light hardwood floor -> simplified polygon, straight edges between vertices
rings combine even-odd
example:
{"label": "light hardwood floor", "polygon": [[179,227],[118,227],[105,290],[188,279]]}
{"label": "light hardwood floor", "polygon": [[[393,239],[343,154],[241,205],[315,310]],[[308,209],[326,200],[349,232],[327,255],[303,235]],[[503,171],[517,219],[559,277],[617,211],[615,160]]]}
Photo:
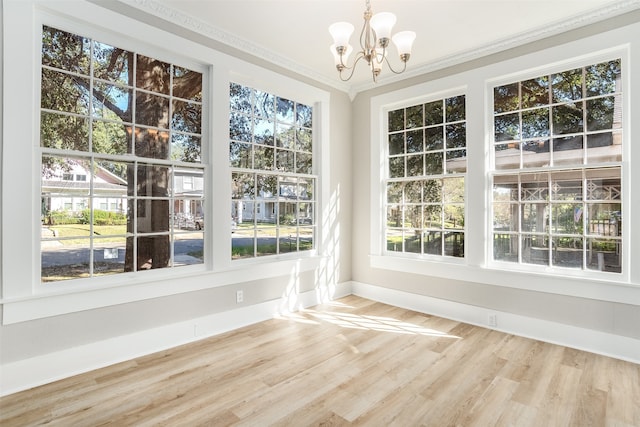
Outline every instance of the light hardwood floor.
{"label": "light hardwood floor", "polygon": [[523,338],[350,296],[331,303],[168,350],[0,398],[0,426],[54,425],[65,426],[133,425],[138,426],[177,425],[300,426],[322,425],[411,426],[640,426],[640,365]]}

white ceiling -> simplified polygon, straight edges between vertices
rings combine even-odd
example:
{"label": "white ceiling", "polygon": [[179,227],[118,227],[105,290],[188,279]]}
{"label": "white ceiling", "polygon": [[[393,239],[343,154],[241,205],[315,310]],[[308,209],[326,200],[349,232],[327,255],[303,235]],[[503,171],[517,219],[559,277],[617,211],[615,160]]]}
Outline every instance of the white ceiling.
{"label": "white ceiling", "polygon": [[[398,17],[394,31],[412,30],[418,33],[405,77],[511,47],[623,13],[640,7],[640,0],[376,0],[370,0],[373,13],[384,11],[392,12]],[[139,0],[132,2],[149,12],[169,18],[180,24],[289,68],[342,90],[354,92],[371,87],[371,74],[363,64],[359,64],[353,79],[345,84],[340,82],[329,49],[332,39],[327,29],[330,24],[339,21],[350,21],[356,28],[350,44],[356,45],[362,23],[366,0]],[[385,68],[380,84],[399,79]],[[400,63],[393,47],[389,58],[397,67]]]}

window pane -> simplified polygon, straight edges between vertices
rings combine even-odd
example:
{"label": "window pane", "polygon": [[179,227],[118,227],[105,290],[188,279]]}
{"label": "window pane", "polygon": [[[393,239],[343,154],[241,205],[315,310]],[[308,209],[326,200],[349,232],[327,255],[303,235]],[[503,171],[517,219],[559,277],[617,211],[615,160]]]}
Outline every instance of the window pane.
{"label": "window pane", "polygon": [[588,229],[587,233],[590,235],[612,237],[617,237],[621,236],[622,222],[621,214],[622,210],[622,205],[618,203],[591,203],[587,205],[588,207]]}
{"label": "window pane", "polygon": [[412,234],[405,234],[404,241],[404,252],[409,253],[421,253],[422,245],[422,241],[421,234],[417,230]]}
{"label": "window pane", "polygon": [[230,125],[230,139],[248,142],[252,142],[252,132],[251,121],[248,116],[241,114],[231,113],[229,127]]}
{"label": "window pane", "polygon": [[517,110],[519,106],[519,102],[518,83],[511,84],[500,86],[494,88],[494,113],[500,113]]}
{"label": "window pane", "polygon": [[544,265],[549,265],[549,247],[548,243],[549,239],[545,236],[535,235],[522,235],[522,263]]}
{"label": "window pane", "polygon": [[513,203],[493,202],[493,229],[496,231],[519,231],[518,222],[518,205]]}
{"label": "window pane", "polygon": [[445,219],[444,228],[447,229],[460,229],[464,228],[464,205],[459,204],[457,205],[448,204],[444,206],[444,221]]}
{"label": "window pane", "polygon": [[277,97],[276,100],[276,117],[278,121],[289,123],[295,123],[294,114],[294,102],[283,98]]}
{"label": "window pane", "polygon": [[519,252],[518,235],[503,233],[495,233],[493,236],[493,256],[495,260],[509,262],[518,262]]}
{"label": "window pane", "polygon": [[621,200],[621,168],[606,168],[608,169],[592,170],[586,170],[586,190],[587,200],[602,201],[608,201],[612,200],[617,201]]}
{"label": "window pane", "polygon": [[156,233],[169,231],[169,209],[170,205],[168,199],[139,199],[136,204],[137,232],[140,233]]}
{"label": "window pane", "polygon": [[90,39],[50,27],[44,25],[42,37],[42,64],[56,68],[85,75],[89,75],[90,54]]}
{"label": "window pane", "polygon": [[448,98],[445,100],[446,110],[446,121],[451,122],[465,120],[465,96],[458,96],[456,97]]}
{"label": "window pane", "polygon": [[[615,97],[603,97],[586,101],[587,115],[587,131],[593,131],[611,129],[614,127]],[[620,123],[616,123],[617,127],[619,127]]]}
{"label": "window pane", "polygon": [[551,161],[550,147],[551,143],[547,138],[539,140],[523,142],[522,147],[522,154],[523,168],[533,168],[549,166]]}
{"label": "window pane", "polygon": [[[260,118],[255,118],[254,123],[253,134],[250,128],[247,128],[248,135],[243,137],[243,141],[251,141],[253,136],[253,141],[257,144],[262,144],[272,146],[275,144],[276,135],[275,132],[275,123],[273,120]],[[283,141],[279,141],[279,146],[284,146]],[[286,139],[286,135],[278,135],[278,136]],[[286,145],[290,145],[290,141],[286,141]]]}
{"label": "window pane", "polygon": [[403,252],[402,230],[387,229],[386,234],[386,246],[388,251]]}
{"label": "window pane", "polygon": [[93,95],[93,116],[108,120],[130,122],[132,121],[132,108],[133,92],[131,89],[103,83],[95,83]]}
{"label": "window pane", "polygon": [[262,146],[256,145],[254,148],[254,169],[265,170],[273,170],[274,164],[274,149],[269,147]]}
{"label": "window pane", "polygon": [[442,255],[442,233],[438,231],[425,231],[423,234],[423,253],[431,255]]}
{"label": "window pane", "polygon": [[171,148],[171,160],[175,160],[184,162],[197,163],[201,163],[201,137],[177,133],[172,133]]}
{"label": "window pane", "polygon": [[443,185],[442,180],[436,179],[432,179],[424,181],[423,186],[423,201],[427,203],[436,203],[441,202],[443,196],[442,189]]}
{"label": "window pane", "polygon": [[43,68],[42,73],[42,83],[41,108],[84,115],[89,115],[90,94],[89,91],[90,79],[84,78]]}
{"label": "window pane", "polygon": [[527,139],[540,137],[549,136],[549,108],[544,108],[540,109],[523,111],[522,116],[522,137]]}
{"label": "window pane", "polygon": [[302,104],[296,103],[296,114],[297,120],[296,122],[298,126],[310,128],[312,127],[312,119],[313,107]]}
{"label": "window pane", "polygon": [[[45,235],[55,236],[54,234],[61,237],[59,240],[43,240],[41,243],[41,280],[43,283],[66,280],[90,277],[90,240],[87,238],[81,238],[80,231],[72,230],[76,227],[62,225],[53,228],[49,227]],[[88,226],[82,235],[89,236]],[[63,252],[58,248],[64,248]],[[69,234],[71,233],[75,234],[75,236]]]}
{"label": "window pane", "polygon": [[93,266],[93,276],[99,276],[110,275],[125,272],[126,237],[107,237],[105,238],[95,239],[93,253],[94,257]]}
{"label": "window pane", "polygon": [[583,239],[578,237],[556,237],[553,241],[553,250],[552,265],[567,268],[576,268],[581,269],[583,266]]}
{"label": "window pane", "polygon": [[40,143],[42,147],[70,150],[89,151],[89,120],[85,118],[45,112],[41,112]]}
{"label": "window pane", "polygon": [[462,173],[466,172],[467,168],[467,151],[463,149],[464,150],[450,150],[445,153],[447,158],[446,163],[446,173],[450,174],[457,173]]}
{"label": "window pane", "polygon": [[449,232],[445,234],[444,251],[446,256],[460,257],[464,257],[464,233],[458,232]]}
{"label": "window pane", "polygon": [[436,126],[438,127],[427,128],[425,131],[425,151],[441,150],[443,148],[444,140],[443,129],[445,128],[442,126]]}
{"label": "window pane", "polygon": [[621,91],[621,68],[620,59],[597,64],[586,67],[586,86],[587,96],[599,96]]}
{"label": "window pane", "polygon": [[406,132],[406,149],[407,153],[416,153],[424,151],[424,145],[423,130],[416,130],[414,131],[410,131]]}
{"label": "window pane", "polygon": [[435,101],[425,104],[425,125],[428,126],[443,123],[444,121],[443,104],[443,100],[438,100],[440,101]]}
{"label": "window pane", "polygon": [[388,182],[387,185],[387,203],[400,203],[404,200],[402,198],[403,196],[403,190],[404,184],[401,182]]}
{"label": "window pane", "polygon": [[306,129],[297,129],[296,133],[297,139],[297,144],[296,149],[300,151],[311,152],[312,150],[312,133],[311,129]]}
{"label": "window pane", "polygon": [[169,131],[159,131],[155,129],[148,129],[137,127],[135,129],[135,154],[140,157],[159,159],[168,159],[169,155]]}
{"label": "window pane", "polygon": [[94,120],[92,128],[92,151],[97,153],[118,154],[126,154],[129,149],[132,130],[131,126],[127,126],[117,123]]}
{"label": "window pane", "polygon": [[556,172],[551,174],[551,187],[552,191],[551,196],[552,200],[569,200],[571,201],[583,199],[582,184],[582,175],[580,171],[568,171],[566,172]]}
{"label": "window pane", "polygon": [[594,238],[590,238],[586,240],[587,268],[591,270],[621,273],[622,248],[622,240]]}
{"label": "window pane", "polygon": [[[170,240],[168,235],[161,235],[157,236],[147,236],[135,238],[135,242],[137,246],[136,266],[136,270],[146,270],[160,268],[165,268],[170,266],[171,257],[170,253],[171,245]],[[134,238],[127,238],[127,255],[133,253],[133,242]]]}
{"label": "window pane", "polygon": [[195,101],[202,102],[202,73],[198,72],[174,65],[173,68],[173,79],[172,92],[173,96],[191,101]]}
{"label": "window pane", "polygon": [[174,130],[184,132],[200,134],[201,130],[202,106],[198,103],[178,101],[180,100],[175,100],[172,102],[173,114],[171,122],[171,128]]}
{"label": "window pane", "polygon": [[133,57],[133,53],[102,43],[94,41],[93,60],[93,72],[95,77],[124,85],[132,86],[132,66],[131,62]]}
{"label": "window pane", "polygon": [[575,69],[555,74],[551,76],[552,84],[553,103],[562,102],[574,101],[582,98],[582,69]]}
{"label": "window pane", "polygon": [[422,181],[410,181],[405,183],[404,190],[404,203],[422,203]]}
{"label": "window pane", "polygon": [[136,104],[135,123],[138,124],[161,128],[168,129],[169,125],[169,98],[147,93],[138,92],[136,98]]}
{"label": "window pane", "polygon": [[415,105],[417,106],[408,107],[406,110],[406,128],[409,129],[413,128],[422,127],[424,122],[423,117],[423,105]]}
{"label": "window pane", "polygon": [[[421,155],[415,155],[411,156],[406,156],[407,176],[422,176],[424,173],[423,161],[425,156]],[[430,154],[425,157],[431,156]],[[439,155],[441,160],[442,156]]]}
{"label": "window pane", "polygon": [[283,124],[278,123],[276,133],[276,146],[291,149],[295,149],[295,128],[289,125]]}
{"label": "window pane", "polygon": [[389,177],[392,178],[404,177],[404,157],[403,156],[399,157],[389,158]]}
{"label": "window pane", "polygon": [[606,132],[587,135],[587,162],[591,164],[610,162],[620,162],[622,159],[622,132]]}
{"label": "window pane", "polygon": [[[526,203],[522,205],[522,227],[521,231],[535,233],[544,233],[549,231],[549,205],[545,203]],[[517,222],[517,210],[515,213]],[[517,227],[511,229],[517,231]]]}
{"label": "window pane", "polygon": [[446,144],[446,148],[462,148],[466,147],[466,128],[465,123],[457,123],[459,124],[447,125],[446,128],[446,137],[447,141]]}
{"label": "window pane", "polygon": [[261,91],[255,90],[255,114],[260,116],[274,120],[275,118],[275,103],[276,99],[274,95],[267,93]]}
{"label": "window pane", "polygon": [[519,114],[509,114],[508,115],[496,116],[494,121],[495,133],[495,138],[494,136],[496,142],[513,140],[520,138]]}
{"label": "window pane", "polygon": [[511,142],[506,144],[496,144],[494,147],[494,165],[497,170],[513,169],[517,169],[521,167],[520,162],[521,153],[520,150],[521,144],[516,142]]}
{"label": "window pane", "polygon": [[558,135],[582,132],[583,130],[583,114],[582,103],[574,103],[570,104],[565,104],[552,107],[553,123],[553,134]]}
{"label": "window pane", "polygon": [[136,60],[136,87],[146,90],[167,95],[169,94],[170,84],[170,64],[142,55],[138,54]]}
{"label": "window pane", "polygon": [[424,155],[425,161],[425,175],[437,175],[443,173],[443,154],[439,153],[432,153]]}
{"label": "window pane", "polygon": [[174,242],[174,254],[173,265],[178,266],[195,265],[204,263],[204,237],[203,233],[190,232],[186,234],[176,234]]}
{"label": "window pane", "polygon": [[402,214],[403,212],[400,205],[387,205],[387,227],[402,227]]}
{"label": "window pane", "polygon": [[230,83],[230,110],[235,111],[241,112],[247,115],[252,115],[252,89],[235,83]]}
{"label": "window pane", "polygon": [[140,164],[137,169],[137,196],[160,197],[167,197],[170,192],[170,177],[171,175],[169,167],[156,165],[144,165]]}
{"label": "window pane", "polygon": [[306,153],[296,152],[296,168],[294,172],[304,174],[313,174],[312,163],[312,154]]}
{"label": "window pane", "polygon": [[441,205],[429,205],[424,205],[424,227],[432,229],[443,229],[442,214],[442,209]]}
{"label": "window pane", "polygon": [[388,113],[388,132],[403,130],[404,128],[404,109],[397,110],[391,111]]}
{"label": "window pane", "polygon": [[[252,200],[255,196],[255,185],[254,174],[248,173],[232,173],[232,199],[247,199]],[[274,194],[273,192],[270,194]]]}
{"label": "window pane", "polygon": [[549,103],[548,76],[542,76],[534,79],[524,81],[521,83],[522,99],[522,108],[530,108],[548,105]]}

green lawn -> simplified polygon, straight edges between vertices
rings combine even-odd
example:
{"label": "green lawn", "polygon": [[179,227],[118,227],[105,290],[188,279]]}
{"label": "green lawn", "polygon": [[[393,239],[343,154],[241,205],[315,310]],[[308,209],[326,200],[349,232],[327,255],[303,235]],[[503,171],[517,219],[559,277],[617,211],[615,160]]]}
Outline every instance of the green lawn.
{"label": "green lawn", "polygon": [[[61,238],[60,242],[64,245],[72,245],[87,242],[82,238],[90,236],[90,229],[89,225],[83,224],[71,224],[67,225],[58,225],[47,227],[55,233],[57,237]],[[94,236],[112,236],[99,240],[102,242],[124,242],[124,235],[126,232],[126,225],[114,225],[112,226],[94,226],[93,229]],[[73,238],[77,236],[77,240]]]}

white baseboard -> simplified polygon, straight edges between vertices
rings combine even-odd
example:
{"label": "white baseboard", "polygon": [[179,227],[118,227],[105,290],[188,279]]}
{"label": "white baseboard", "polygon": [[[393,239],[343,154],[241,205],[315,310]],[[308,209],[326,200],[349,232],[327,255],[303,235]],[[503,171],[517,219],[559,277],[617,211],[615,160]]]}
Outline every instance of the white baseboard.
{"label": "white baseboard", "polygon": [[42,355],[1,365],[0,370],[0,396],[6,395],[107,366],[209,337],[272,318],[280,313],[293,311],[351,294],[350,281],[342,284],[323,289],[318,289],[278,299],[163,326]]}
{"label": "white baseboard", "polygon": [[[352,293],[357,296],[399,307],[480,326],[520,336],[582,350],[640,364],[640,340],[622,336],[539,319],[435,298],[352,281]],[[495,315],[496,321],[496,326],[488,326],[489,315]]]}

